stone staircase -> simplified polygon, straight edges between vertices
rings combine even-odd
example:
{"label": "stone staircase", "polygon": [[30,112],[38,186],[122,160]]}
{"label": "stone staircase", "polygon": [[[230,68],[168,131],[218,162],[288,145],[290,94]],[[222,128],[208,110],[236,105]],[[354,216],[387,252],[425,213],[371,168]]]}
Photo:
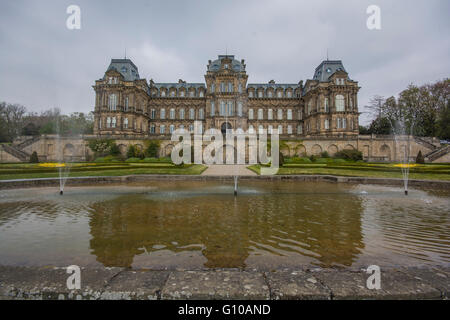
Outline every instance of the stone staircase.
{"label": "stone staircase", "polygon": [[450,153],[450,145],[449,145],[438,148],[437,148],[424,156],[430,162],[432,162],[445,155],[449,153]]}
{"label": "stone staircase", "polygon": [[36,136],[32,138],[24,141],[18,144],[13,144],[13,148],[14,147],[20,150],[24,150],[22,149],[24,148],[31,145],[36,142],[40,140],[40,136]]}
{"label": "stone staircase", "polygon": [[24,162],[28,162],[30,159],[30,154],[24,151],[19,149],[15,146],[3,144],[2,147],[4,151],[15,157]]}
{"label": "stone staircase", "polygon": [[414,139],[417,143],[422,145],[431,150],[434,151],[440,148],[424,139],[415,136]]}

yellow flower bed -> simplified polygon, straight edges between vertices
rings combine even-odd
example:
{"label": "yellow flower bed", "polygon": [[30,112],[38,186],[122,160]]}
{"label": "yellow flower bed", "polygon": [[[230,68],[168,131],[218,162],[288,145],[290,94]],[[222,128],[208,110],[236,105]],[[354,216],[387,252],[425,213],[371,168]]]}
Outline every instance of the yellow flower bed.
{"label": "yellow flower bed", "polygon": [[41,167],[52,168],[57,168],[64,167],[67,165],[63,163],[42,163],[38,165]]}
{"label": "yellow flower bed", "polygon": [[407,168],[416,167],[419,165],[415,164],[397,164],[393,166],[396,166],[394,167]]}

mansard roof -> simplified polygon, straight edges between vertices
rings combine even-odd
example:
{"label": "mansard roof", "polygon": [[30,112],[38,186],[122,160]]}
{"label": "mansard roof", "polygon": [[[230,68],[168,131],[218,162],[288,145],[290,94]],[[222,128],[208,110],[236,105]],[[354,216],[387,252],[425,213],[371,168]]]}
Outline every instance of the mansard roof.
{"label": "mansard roof", "polygon": [[140,78],[137,66],[129,59],[111,59],[111,62],[106,72],[111,71],[109,70],[114,70],[118,72],[123,76],[125,81],[130,81],[139,80]]}
{"label": "mansard roof", "polygon": [[177,82],[179,83],[155,83],[152,85],[158,89],[163,88],[168,88],[166,89],[172,88],[176,88],[177,90],[181,88],[187,88],[185,89],[192,88],[196,88],[194,89],[200,88],[204,88],[206,87],[204,83],[191,83],[181,82],[183,83]]}
{"label": "mansard roof", "polygon": [[300,87],[299,84],[285,84],[267,83],[260,83],[262,84],[256,83],[252,83],[247,85],[247,88],[256,88],[254,89],[261,88],[267,89],[269,88],[278,89],[276,88],[281,88],[285,90],[289,88],[296,89]]}
{"label": "mansard roof", "polygon": [[346,72],[346,71],[341,60],[324,60],[315,70],[313,80],[317,80],[320,82],[327,82],[332,75],[338,71],[342,71]]}
{"label": "mansard roof", "polygon": [[225,59],[231,59],[232,61],[231,66],[232,64],[232,70],[236,72],[238,72],[245,71],[245,67],[242,63],[237,60],[236,60],[234,55],[219,55],[217,60],[212,61],[208,66],[208,71],[210,71],[215,72],[220,70],[222,64],[222,60]]}

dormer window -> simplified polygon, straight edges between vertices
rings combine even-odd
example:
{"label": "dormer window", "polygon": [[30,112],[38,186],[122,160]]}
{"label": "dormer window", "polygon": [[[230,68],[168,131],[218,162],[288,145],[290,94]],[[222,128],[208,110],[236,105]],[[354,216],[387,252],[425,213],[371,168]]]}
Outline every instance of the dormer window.
{"label": "dormer window", "polygon": [[327,68],[326,71],[327,73],[331,73],[331,68]]}
{"label": "dormer window", "polygon": [[228,64],[224,64],[224,69],[228,69]]}

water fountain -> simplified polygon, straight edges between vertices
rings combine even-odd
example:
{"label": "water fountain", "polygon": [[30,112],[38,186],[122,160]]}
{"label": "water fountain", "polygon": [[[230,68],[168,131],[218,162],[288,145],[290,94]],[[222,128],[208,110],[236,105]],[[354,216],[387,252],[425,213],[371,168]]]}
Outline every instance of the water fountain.
{"label": "water fountain", "polygon": [[56,120],[56,122],[55,126],[57,136],[56,141],[56,157],[58,162],[57,166],[59,174],[60,190],[58,194],[63,195],[66,182],[70,171],[70,167],[68,163],[66,163],[64,156],[64,149],[63,145],[61,141],[61,135],[60,120],[59,116]]}
{"label": "water fountain", "polygon": [[234,175],[234,194],[235,198],[237,196],[238,184],[238,176],[236,175]]}

